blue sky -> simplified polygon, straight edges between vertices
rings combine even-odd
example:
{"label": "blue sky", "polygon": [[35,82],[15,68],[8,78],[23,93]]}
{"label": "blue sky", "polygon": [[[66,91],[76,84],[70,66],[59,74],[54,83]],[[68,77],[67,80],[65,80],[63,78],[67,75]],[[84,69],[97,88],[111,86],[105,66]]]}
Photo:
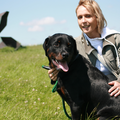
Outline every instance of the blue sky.
{"label": "blue sky", "polygon": [[[43,44],[45,38],[55,33],[64,33],[74,36],[72,37],[76,37],[81,34],[81,30],[79,29],[75,12],[76,7],[78,4],[79,0],[1,0],[0,11],[0,13],[7,11],[9,11],[7,25],[4,29],[0,34],[0,36],[12,37],[23,45],[30,45]],[[112,29],[114,29],[120,32],[120,0],[96,0],[96,1],[100,6],[105,17],[108,23],[108,27]]]}

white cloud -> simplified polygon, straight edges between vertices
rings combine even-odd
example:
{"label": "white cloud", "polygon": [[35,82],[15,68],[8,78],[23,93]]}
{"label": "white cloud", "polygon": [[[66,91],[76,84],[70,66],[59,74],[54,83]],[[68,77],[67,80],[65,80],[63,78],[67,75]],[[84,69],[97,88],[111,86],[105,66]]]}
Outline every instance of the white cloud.
{"label": "white cloud", "polygon": [[49,25],[58,24],[62,24],[66,23],[66,20],[56,21],[55,18],[51,17],[46,17],[44,18],[43,18],[39,20],[34,20],[26,23],[24,22],[20,22],[20,25],[23,26],[29,26],[28,31],[43,31],[43,27],[40,26]]}
{"label": "white cloud", "polygon": [[34,31],[43,31],[43,28],[39,26],[32,26],[34,27],[30,27],[29,26],[28,31],[36,32]]}
{"label": "white cloud", "polygon": [[42,19],[37,23],[40,25],[45,25],[52,24],[56,23],[55,19],[52,17],[47,17]]}
{"label": "white cloud", "polygon": [[63,20],[59,22],[62,24],[66,23],[66,20]]}
{"label": "white cloud", "polygon": [[30,26],[41,25],[46,25],[55,24],[56,22],[54,18],[52,17],[48,17],[38,20],[34,20],[26,23],[22,22],[20,22],[20,25],[26,26]]}
{"label": "white cloud", "polygon": [[24,25],[24,22],[20,22],[20,25]]}

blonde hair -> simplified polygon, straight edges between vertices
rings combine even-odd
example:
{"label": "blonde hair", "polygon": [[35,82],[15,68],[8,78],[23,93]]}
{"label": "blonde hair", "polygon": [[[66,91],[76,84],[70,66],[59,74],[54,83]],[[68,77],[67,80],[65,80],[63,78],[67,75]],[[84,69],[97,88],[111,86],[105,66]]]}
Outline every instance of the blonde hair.
{"label": "blonde hair", "polygon": [[76,9],[76,13],[77,15],[77,11],[78,9],[81,5],[85,7],[87,10],[95,15],[97,19],[98,31],[101,35],[102,31],[102,30],[106,25],[107,27],[107,22],[98,4],[96,4],[98,3],[93,0],[80,0],[80,1]]}

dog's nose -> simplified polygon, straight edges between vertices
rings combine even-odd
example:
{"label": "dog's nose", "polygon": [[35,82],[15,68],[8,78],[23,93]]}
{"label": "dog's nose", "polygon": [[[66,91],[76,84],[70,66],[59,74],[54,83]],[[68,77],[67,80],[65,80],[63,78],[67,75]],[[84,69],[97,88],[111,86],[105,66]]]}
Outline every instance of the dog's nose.
{"label": "dog's nose", "polygon": [[63,58],[67,58],[69,55],[70,54],[63,52],[65,53],[62,53]]}

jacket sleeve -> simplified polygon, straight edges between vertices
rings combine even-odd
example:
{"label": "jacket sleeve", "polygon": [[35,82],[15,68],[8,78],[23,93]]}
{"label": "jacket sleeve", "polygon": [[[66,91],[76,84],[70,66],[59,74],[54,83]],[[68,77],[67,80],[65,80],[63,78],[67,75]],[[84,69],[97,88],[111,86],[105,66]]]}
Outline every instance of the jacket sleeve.
{"label": "jacket sleeve", "polygon": [[[120,63],[120,34],[115,34],[114,37],[116,42],[115,43],[117,49],[119,60]],[[120,67],[118,71],[119,75],[117,79],[118,82],[120,82]],[[119,66],[120,66],[120,65],[119,64]]]}
{"label": "jacket sleeve", "polygon": [[117,51],[118,53],[119,59],[120,61],[120,34],[115,34],[114,36],[116,43],[115,41],[116,45]]}

